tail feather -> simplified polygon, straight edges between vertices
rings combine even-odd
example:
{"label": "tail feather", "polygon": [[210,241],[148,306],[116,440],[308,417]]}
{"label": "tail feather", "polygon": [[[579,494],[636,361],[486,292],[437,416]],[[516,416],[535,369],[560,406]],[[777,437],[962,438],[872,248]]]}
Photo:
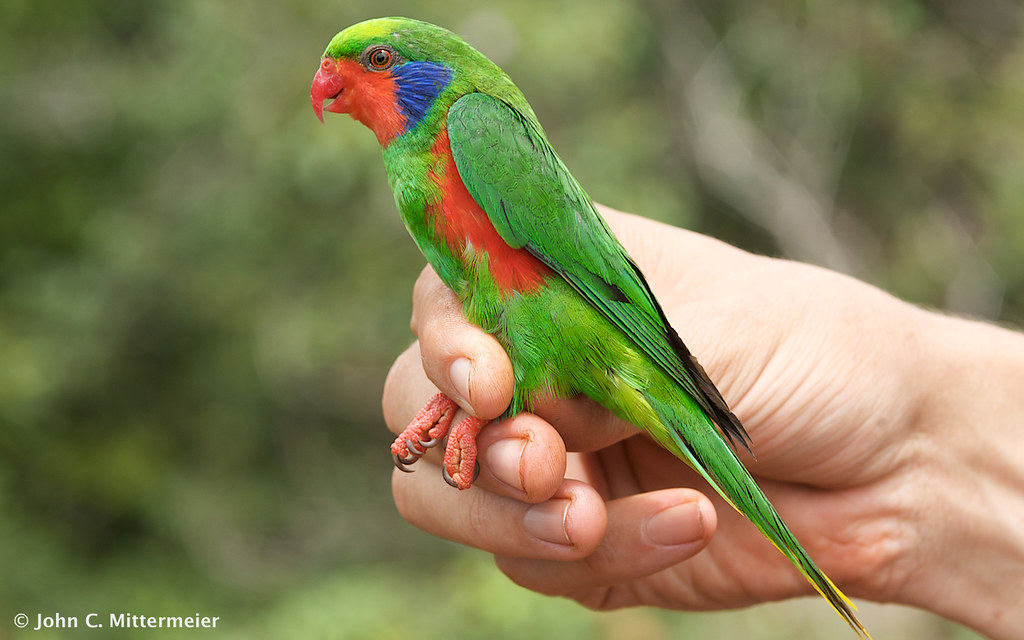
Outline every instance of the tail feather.
{"label": "tail feather", "polygon": [[649,396],[648,400],[664,422],[662,429],[652,433],[661,443],[697,471],[734,508],[748,518],[803,575],[814,588],[863,640],[870,640],[870,635],[856,617],[855,606],[818,567],[803,548],[718,430],[701,411],[684,411],[688,419],[679,417],[678,402],[675,408]]}

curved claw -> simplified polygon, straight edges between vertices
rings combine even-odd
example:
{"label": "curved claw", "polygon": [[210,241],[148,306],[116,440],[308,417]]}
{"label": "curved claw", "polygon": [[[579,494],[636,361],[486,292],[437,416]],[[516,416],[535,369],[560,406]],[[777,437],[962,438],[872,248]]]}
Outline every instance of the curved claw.
{"label": "curved claw", "polygon": [[393,454],[393,457],[395,465],[399,470],[406,473],[411,473],[415,470],[410,468],[407,466],[413,464],[418,459],[411,459],[402,457],[397,454]]}
{"label": "curved claw", "polygon": [[454,488],[459,489],[461,488],[451,476],[448,471],[446,466],[442,465],[442,474],[443,478],[447,484]]}
{"label": "curved claw", "polygon": [[[454,488],[459,489],[463,488],[451,477],[446,466],[442,465],[442,475],[445,482]],[[478,478],[480,474],[481,468],[479,461],[475,461],[473,478],[471,482],[475,482]]]}
{"label": "curved claw", "polygon": [[426,450],[420,450],[412,439],[406,439],[405,442],[407,448],[411,455],[415,456],[417,459],[425,454]]}
{"label": "curved claw", "polygon": [[423,439],[418,439],[418,444],[427,449],[431,448],[438,445],[442,440],[439,438],[433,438],[425,442]]}

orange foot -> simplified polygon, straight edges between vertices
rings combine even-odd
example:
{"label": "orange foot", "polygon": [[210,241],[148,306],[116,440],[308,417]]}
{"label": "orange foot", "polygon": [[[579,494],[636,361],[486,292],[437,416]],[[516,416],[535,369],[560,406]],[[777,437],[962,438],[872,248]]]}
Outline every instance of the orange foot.
{"label": "orange foot", "polygon": [[442,475],[448,484],[459,489],[468,489],[479,474],[479,466],[477,459],[476,437],[487,421],[471,416],[451,428],[451,423],[458,407],[449,397],[439,393],[428,401],[405,430],[397,438],[391,447],[396,467],[405,472],[411,472],[408,466],[416,462],[431,448],[442,442],[447,437],[442,468]]}

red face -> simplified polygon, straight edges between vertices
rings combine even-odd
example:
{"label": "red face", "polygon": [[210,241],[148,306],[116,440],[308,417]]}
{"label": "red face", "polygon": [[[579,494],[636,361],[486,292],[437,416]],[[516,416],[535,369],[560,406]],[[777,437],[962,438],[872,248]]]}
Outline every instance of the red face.
{"label": "red face", "polygon": [[390,71],[392,62],[389,50],[382,48],[367,55],[369,68],[353,60],[344,58],[336,60],[329,57],[324,58],[313,80],[311,88],[311,100],[314,111],[323,122],[323,110],[335,113],[347,113],[374,131],[380,143],[384,146],[404,129],[405,121],[396,99],[397,85]]}

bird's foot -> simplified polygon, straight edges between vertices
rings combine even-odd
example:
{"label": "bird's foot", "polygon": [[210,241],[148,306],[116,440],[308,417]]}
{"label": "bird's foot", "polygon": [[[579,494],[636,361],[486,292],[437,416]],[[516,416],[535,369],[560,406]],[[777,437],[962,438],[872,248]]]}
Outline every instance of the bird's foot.
{"label": "bird's foot", "polygon": [[477,453],[476,439],[481,429],[488,421],[473,416],[469,416],[457,424],[449,433],[442,466],[442,473],[445,480],[451,486],[461,490],[469,488],[479,475],[480,467],[477,461]]}
{"label": "bird's foot", "polygon": [[451,428],[451,424],[458,407],[452,400],[443,394],[437,394],[426,403],[406,429],[396,439],[391,448],[396,467],[405,472],[411,472],[410,466],[420,459],[427,451],[447,438],[442,470],[443,477],[451,486],[461,489],[468,489],[479,473],[477,458],[476,438],[481,428],[487,421],[470,416]]}
{"label": "bird's foot", "polygon": [[411,422],[396,439],[391,447],[396,467],[403,471],[411,472],[408,466],[416,462],[431,448],[439,444],[446,435],[458,407],[453,401],[443,394],[439,393],[430,399],[420,410]]}

